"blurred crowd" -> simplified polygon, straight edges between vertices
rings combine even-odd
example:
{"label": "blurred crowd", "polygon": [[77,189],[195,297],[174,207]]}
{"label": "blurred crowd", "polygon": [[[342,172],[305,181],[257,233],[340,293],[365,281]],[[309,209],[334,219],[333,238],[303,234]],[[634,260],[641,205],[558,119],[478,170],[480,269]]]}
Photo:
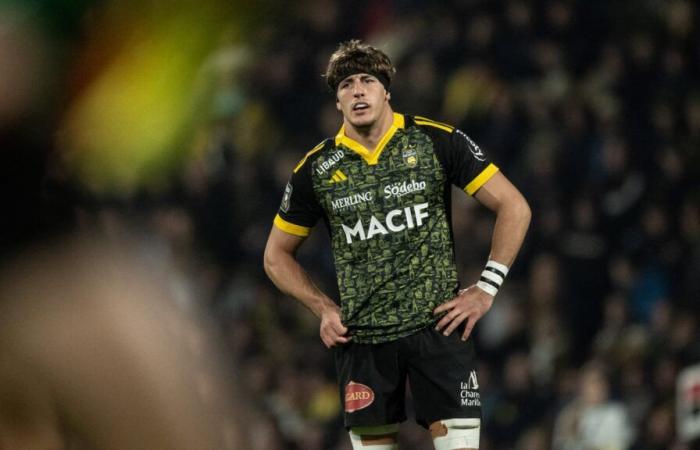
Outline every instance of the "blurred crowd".
{"label": "blurred crowd", "polygon": [[[255,450],[347,450],[351,446],[342,425],[332,354],[319,341],[317,319],[297,302],[280,294],[262,272],[262,252],[286,182],[297,162],[322,139],[336,134],[342,119],[321,77],[328,58],[340,41],[359,37],[387,51],[399,70],[391,89],[393,110],[450,123],[467,133],[523,192],[534,212],[526,243],[491,311],[477,326],[476,339],[483,410],[482,449],[579,449],[688,450],[676,432],[676,378],[681,369],[700,363],[700,55],[700,8],[690,0],[617,2],[602,0],[452,0],[427,4],[415,0],[341,1],[303,0],[293,7],[278,6],[243,39],[226,32],[198,70],[205,97],[186,161],[166,189],[143,189],[124,195],[91,194],[79,184],[56,176],[41,190],[71,207],[69,227],[97,226],[108,234],[139,234],[143,254],[154,269],[167,273],[175,297],[203,303],[212,311],[239,377],[234,383],[254,400],[249,428]],[[493,215],[456,189],[453,196],[453,225],[462,284],[475,282],[488,255]],[[333,261],[325,228],[318,225],[298,256],[322,289],[337,298]],[[428,433],[409,420],[400,434],[402,450],[431,449]]]}

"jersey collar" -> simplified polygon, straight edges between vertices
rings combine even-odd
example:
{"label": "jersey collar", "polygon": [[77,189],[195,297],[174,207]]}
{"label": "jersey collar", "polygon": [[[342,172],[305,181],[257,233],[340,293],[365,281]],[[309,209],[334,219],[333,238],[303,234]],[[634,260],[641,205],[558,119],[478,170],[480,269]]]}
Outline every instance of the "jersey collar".
{"label": "jersey collar", "polygon": [[380,156],[386,145],[397,131],[399,129],[405,128],[405,120],[403,114],[393,113],[393,123],[381,139],[373,153],[371,152],[361,144],[345,135],[345,131],[344,124],[341,128],[335,138],[335,145],[337,146],[341,144],[356,152],[358,154],[370,165],[376,165]]}

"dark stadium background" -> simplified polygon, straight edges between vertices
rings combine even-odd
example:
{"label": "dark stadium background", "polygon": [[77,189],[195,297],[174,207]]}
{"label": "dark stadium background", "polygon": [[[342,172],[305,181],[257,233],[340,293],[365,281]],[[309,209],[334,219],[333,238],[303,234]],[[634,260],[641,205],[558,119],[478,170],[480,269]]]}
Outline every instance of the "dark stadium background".
{"label": "dark stadium background", "polygon": [[[232,383],[250,394],[252,449],[350,449],[341,425],[332,356],[320,343],[316,319],[292,299],[282,296],[262,273],[262,251],[287,178],[296,162],[323,138],[336,134],[341,120],[319,74],[339,41],[359,37],[385,49],[399,69],[391,94],[394,110],[454,124],[471,136],[524,193],[534,213],[527,241],[491,312],[477,327],[483,409],[482,449],[690,449],[677,434],[676,381],[682,369],[700,363],[700,8],[692,1],[519,0],[501,1],[457,0],[427,3],[413,0],[261,2],[174,1],[170,2],[31,0],[0,3],[0,256],[7,265],[24,249],[76,233],[98,230],[108,240],[129,235],[153,270],[168,274],[174,297],[204,305],[213,316],[237,377]],[[462,282],[476,279],[487,257],[492,217],[470,199],[456,193],[453,220]],[[299,256],[323,289],[336,293],[333,263],[323,227],[319,225]],[[401,429],[402,450],[431,448],[426,433],[409,420]],[[601,421],[601,443],[571,432],[582,416]]]}

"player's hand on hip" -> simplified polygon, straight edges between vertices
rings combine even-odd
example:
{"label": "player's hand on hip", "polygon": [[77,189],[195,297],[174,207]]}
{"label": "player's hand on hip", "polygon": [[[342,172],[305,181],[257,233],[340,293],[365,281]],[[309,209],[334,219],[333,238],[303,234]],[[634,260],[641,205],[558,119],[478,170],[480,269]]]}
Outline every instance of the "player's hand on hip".
{"label": "player's hand on hip", "polygon": [[330,348],[347,343],[351,340],[351,336],[347,336],[348,329],[342,324],[341,320],[340,309],[337,305],[333,305],[333,307],[328,307],[321,315],[320,334],[321,339],[326,347]]}
{"label": "player's hand on hip", "polygon": [[474,285],[462,290],[461,290],[455,298],[439,306],[434,310],[434,314],[438,315],[447,312],[436,325],[436,330],[442,331],[445,336],[449,336],[460,324],[466,320],[466,324],[465,329],[462,335],[462,340],[466,340],[469,336],[476,323],[492,306],[494,297]]}

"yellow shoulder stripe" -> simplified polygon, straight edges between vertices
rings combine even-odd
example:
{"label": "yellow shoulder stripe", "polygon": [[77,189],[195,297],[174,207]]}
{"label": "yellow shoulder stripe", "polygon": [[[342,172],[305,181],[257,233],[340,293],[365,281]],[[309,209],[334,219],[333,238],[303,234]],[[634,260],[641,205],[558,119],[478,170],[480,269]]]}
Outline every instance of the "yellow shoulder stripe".
{"label": "yellow shoulder stripe", "polygon": [[415,123],[419,125],[425,125],[430,126],[441,129],[447,132],[452,132],[453,128],[439,124],[431,122],[415,120]]}
{"label": "yellow shoulder stripe", "polygon": [[416,124],[422,125],[426,125],[431,126],[442,129],[448,132],[452,132],[455,128],[445,123],[434,121],[434,120],[419,116],[415,116],[414,120]]}
{"label": "yellow shoulder stripe", "polygon": [[304,165],[308,158],[310,156],[322,149],[324,147],[325,141],[319,144],[311,150],[307,152],[303,159],[297,164],[293,171],[295,173]]}
{"label": "yellow shoulder stripe", "polygon": [[435,124],[442,125],[449,128],[454,128],[454,127],[446,123],[441,122],[428,118],[421,116],[414,116],[414,119],[425,122],[430,122]]}
{"label": "yellow shoulder stripe", "polygon": [[492,163],[490,163],[487,167],[468,184],[464,189],[465,192],[471,196],[480,188],[500,169]]}
{"label": "yellow shoulder stripe", "polygon": [[285,220],[277,214],[274,219],[274,225],[278,228],[287,233],[290,234],[301,237],[307,237],[310,233],[310,228],[294,224]]}

